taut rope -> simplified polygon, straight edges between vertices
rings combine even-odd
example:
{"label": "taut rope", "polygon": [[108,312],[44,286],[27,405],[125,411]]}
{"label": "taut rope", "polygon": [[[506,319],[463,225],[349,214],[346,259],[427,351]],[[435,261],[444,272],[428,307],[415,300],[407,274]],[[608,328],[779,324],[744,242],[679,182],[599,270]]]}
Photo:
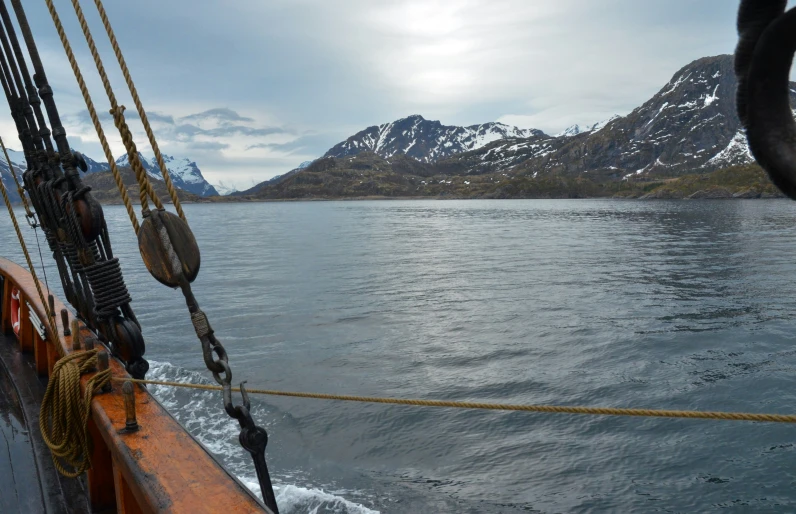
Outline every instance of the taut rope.
{"label": "taut rope", "polygon": [[[796,423],[796,415],[708,411],[695,411],[625,408],[574,406],[518,404],[506,404],[483,402],[474,402],[416,399],[392,398],[284,391],[246,388],[246,393],[302,398],[388,404],[430,407],[440,407],[466,409],[476,409],[549,413],[646,417],[653,417],[765,422],[782,423]],[[222,391],[223,387],[203,384],[188,384],[176,382],[149,380],[139,380],[113,377],[114,381],[130,381],[136,383],[217,391]]]}
{"label": "taut rope", "polygon": [[[49,302],[45,300],[41,285],[37,275],[15,215],[13,211],[13,207],[4,184],[0,179],[0,193],[2,195],[25,258],[38,293],[39,298],[44,309],[48,320],[48,327],[51,331],[52,337],[57,337],[54,314],[49,310]],[[10,161],[4,145],[0,137],[0,148],[1,146],[10,169],[13,166]],[[26,204],[24,193],[20,187],[20,194]],[[60,352],[61,350],[60,345],[56,345]]]}
{"label": "taut rope", "polygon": [[[180,218],[187,222],[176,191],[169,174],[144,108],[139,96],[107,15],[101,0],[93,0],[96,6],[131,95],[155,156],[172,202]],[[81,26],[85,25],[78,0],[71,0],[80,19]]]}

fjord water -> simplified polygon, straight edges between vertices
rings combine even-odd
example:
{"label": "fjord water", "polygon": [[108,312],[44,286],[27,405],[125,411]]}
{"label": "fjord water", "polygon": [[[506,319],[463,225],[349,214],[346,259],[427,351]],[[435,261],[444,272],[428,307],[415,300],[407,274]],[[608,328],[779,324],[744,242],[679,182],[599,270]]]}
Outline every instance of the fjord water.
{"label": "fjord water", "polygon": [[[202,249],[202,267],[194,291],[230,354],[235,382],[247,379],[249,387],[348,394],[499,402],[796,413],[796,204],[781,200],[694,201],[530,200],[526,201],[381,201],[187,205],[186,212]],[[283,512],[538,512],[641,511],[702,512],[726,508],[740,512],[778,512],[796,509],[793,426],[759,423],[511,413],[377,405],[257,396],[253,409],[270,434],[268,457]],[[121,257],[136,312],[145,329],[152,378],[210,383],[180,293],[157,284],[143,268],[124,209],[105,207],[115,251]],[[244,482],[255,483],[249,463],[237,446],[235,424],[223,416],[218,394],[156,387],[154,392],[168,408]],[[1,253],[22,262],[9,222],[0,215]],[[48,266],[50,284],[58,275]]]}

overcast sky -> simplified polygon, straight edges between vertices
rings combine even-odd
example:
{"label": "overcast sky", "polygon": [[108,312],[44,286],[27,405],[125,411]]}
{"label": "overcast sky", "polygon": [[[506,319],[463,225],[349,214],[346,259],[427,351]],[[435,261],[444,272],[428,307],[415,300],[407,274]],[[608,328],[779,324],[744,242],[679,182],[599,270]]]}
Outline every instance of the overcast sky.
{"label": "overcast sky", "polygon": [[[346,1],[314,0],[106,0],[106,6],[144,104],[153,116],[158,140],[164,153],[195,159],[209,181],[245,188],[319,156],[336,143],[366,127],[417,113],[453,126],[496,121],[555,133],[575,123],[591,124],[617,114],[626,114],[658,91],[677,70],[696,58],[734,51],[736,0],[352,0]],[[43,1],[25,3],[72,145],[100,161],[103,156]],[[107,112],[108,105],[69,1],[55,0],[99,108]],[[92,1],[82,1],[109,70],[115,64]],[[134,107],[119,73],[111,74],[121,103]],[[6,141],[18,141],[8,115],[0,118],[0,129]],[[150,151],[139,125],[133,125],[141,150]],[[124,152],[117,135],[112,138],[116,156]],[[111,121],[104,126],[110,136],[115,130]]]}

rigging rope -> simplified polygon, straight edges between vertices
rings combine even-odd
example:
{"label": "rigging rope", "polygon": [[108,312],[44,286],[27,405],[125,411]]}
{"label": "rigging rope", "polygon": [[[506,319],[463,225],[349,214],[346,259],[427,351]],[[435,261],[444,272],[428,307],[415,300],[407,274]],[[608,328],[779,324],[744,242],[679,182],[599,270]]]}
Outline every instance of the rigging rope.
{"label": "rigging rope", "polygon": [[23,189],[18,179],[12,163],[3,142],[0,137],[0,148],[1,146],[7,164],[17,189],[18,194],[20,197],[28,219],[35,218],[35,215],[31,212],[30,207]]}
{"label": "rigging rope", "polygon": [[[246,388],[246,393],[302,398],[416,406],[513,411],[597,415],[699,419],[785,423],[796,423],[796,415],[790,415],[710,411],[695,411],[625,408],[515,404],[505,404],[495,403],[392,398],[284,391]],[[222,391],[223,387],[203,384],[188,384],[176,382],[151,380],[142,380],[113,377],[114,381],[130,381],[136,383],[216,391]]]}
{"label": "rigging rope", "polygon": [[[132,135],[124,118],[125,107],[118,104],[78,0],[71,1],[111,105],[111,113],[124,143],[132,167],[139,183],[143,219],[137,233],[142,259],[153,277],[167,286],[181,289],[202,349],[205,363],[217,382],[224,386],[224,407],[228,415],[237,420],[241,428],[239,439],[241,445],[252,457],[265,504],[274,512],[278,510],[265,459],[267,432],[255,423],[249,411],[250,405],[242,387],[243,404],[233,404],[231,386],[232,374],[225,349],[215,336],[205,314],[194,297],[190,284],[199,272],[199,250],[179,202],[176,189],[172,183],[142,104],[101,1],[95,0],[95,3],[157,159],[167,189],[178,216],[166,212],[154,191],[140,160]],[[75,76],[79,78],[81,74],[52,0],[45,0]],[[150,212],[146,204],[145,189],[158,209]],[[88,106],[90,96],[85,84],[78,79],[84,98]]]}
{"label": "rigging rope", "polygon": [[[119,106],[102,62],[79,3],[73,0],[73,5],[105,90],[111,106],[110,112],[113,117],[115,125],[120,133],[127,152],[130,165],[134,171],[139,185],[139,195],[143,213],[148,211],[146,196],[148,194],[157,208],[162,209],[163,207],[160,201],[147,177],[146,172],[142,164],[136,147],[123,116],[124,106]],[[59,35],[63,34],[62,40],[65,50],[69,44],[54,6],[49,10],[58,31]],[[74,72],[76,76],[80,72],[75,60]],[[48,7],[52,4],[52,0],[47,0]]]}
{"label": "rigging rope", "polygon": [[77,477],[91,467],[91,442],[87,426],[91,403],[95,392],[99,391],[110,380],[112,372],[110,368],[98,372],[87,382],[85,392],[81,397],[80,380],[82,374],[93,371],[97,363],[99,349],[89,351],[75,352],[58,360],[53,368],[41,406],[39,425],[43,439],[50,449],[55,466],[62,475],[69,477]]}
{"label": "rigging rope", "polygon": [[[47,5],[66,54],[91,118],[115,181],[134,229],[137,235],[139,228],[139,224],[121,176],[114,159],[88,89],[65,32],[52,0],[46,0]],[[146,205],[145,189],[139,184],[139,193],[142,206]]]}
{"label": "rigging rope", "polygon": [[[45,299],[41,286],[22,234],[6,189],[1,179],[0,182],[0,192],[2,195],[25,258],[38,293],[39,298],[44,309],[48,320],[48,327],[54,337],[57,333],[54,314],[49,310],[49,304]],[[8,158],[7,152],[1,137],[0,143],[9,167],[12,167],[11,162]],[[59,344],[55,346],[61,351]],[[24,190],[21,195],[24,199]]]}
{"label": "rigging rope", "polygon": [[[180,218],[187,222],[186,218],[178,198],[177,193],[167,169],[147,116],[128,68],[101,0],[93,0],[96,6],[124,77],[129,90],[157,161],[167,189],[173,204]],[[90,37],[78,0],[71,0],[80,19],[81,27],[86,26],[84,32],[87,36],[87,41]]]}

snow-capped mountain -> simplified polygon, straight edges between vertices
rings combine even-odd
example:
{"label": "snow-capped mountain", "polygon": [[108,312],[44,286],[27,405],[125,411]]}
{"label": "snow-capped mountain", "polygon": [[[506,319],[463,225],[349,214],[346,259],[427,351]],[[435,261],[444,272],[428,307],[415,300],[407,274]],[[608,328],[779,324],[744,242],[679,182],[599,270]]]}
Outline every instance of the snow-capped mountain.
{"label": "snow-capped mountain", "polygon": [[[163,154],[163,158],[172,181],[175,186],[186,191],[202,196],[213,196],[219,194],[215,187],[206,181],[196,163],[187,158],[181,158]],[[139,152],[139,157],[148,175],[157,180],[163,180],[157,161],[154,156],[148,158]],[[129,166],[128,156],[126,154],[116,159],[117,166]]]}
{"label": "snow-capped mountain", "polygon": [[589,129],[582,128],[578,123],[567,128],[563,131],[555,135],[555,137],[571,137],[587,131]]}
{"label": "snow-capped mountain", "polygon": [[[219,194],[215,187],[206,181],[196,163],[189,159],[163,155],[168,170],[175,186],[179,188],[201,196],[211,196]],[[19,199],[13,179],[9,173],[9,169],[4,157],[0,154],[0,178],[14,201]],[[152,179],[163,181],[155,156],[149,158],[139,153],[142,163],[148,174]],[[17,173],[18,178],[21,183],[21,177],[27,166],[23,152],[8,149],[9,157]],[[110,170],[107,162],[99,162],[83,154],[87,167],[86,173],[96,173]],[[128,166],[128,159],[126,154],[116,160],[117,166]]]}
{"label": "snow-capped mountain", "polygon": [[[16,185],[10,172],[9,166],[1,151],[0,153],[0,179],[3,183],[11,200],[15,202],[20,200],[17,192]],[[24,163],[24,155],[20,152],[8,149],[9,157],[17,177],[17,179],[22,185],[22,174],[25,170],[26,166]],[[22,165],[18,164],[17,161],[20,157],[22,160]]]}
{"label": "snow-capped mountain", "polygon": [[[671,80],[651,98],[626,116],[617,116],[584,130],[580,129],[545,140],[534,139],[495,142],[474,152],[466,153],[452,159],[462,163],[467,172],[508,171],[516,175],[537,175],[552,172],[570,174],[588,173],[609,178],[655,175],[674,176],[699,170],[709,171],[752,161],[735,109],[735,80],[732,55],[721,55],[696,60],[675,73]],[[792,83],[791,94],[792,103],[796,103],[796,84]]]}
{"label": "snow-capped mountain", "polygon": [[[9,171],[9,168],[4,156],[0,151],[0,178],[5,186],[12,201],[19,201],[19,196],[16,189],[16,185]],[[11,149],[6,149],[17,176],[17,180],[22,184],[22,174],[27,168],[27,162],[23,152]],[[87,166],[87,173],[91,173],[100,171],[104,171],[108,169],[108,165],[96,161],[84,155],[83,156]]]}
{"label": "snow-capped mountain", "polygon": [[421,115],[413,115],[390,123],[368,127],[331,148],[324,156],[342,158],[368,151],[374,152],[385,159],[397,154],[404,154],[422,162],[434,162],[456,154],[480,148],[493,141],[509,138],[526,138],[543,135],[541,131],[530,129],[522,129],[495,122],[465,127],[443,125],[438,121],[425,120]]}
{"label": "snow-capped mountain", "polygon": [[590,133],[597,132],[603,128],[612,121],[620,117],[619,115],[615,115],[610,118],[596,123],[590,126],[581,126],[577,124],[570,126],[563,131],[555,135],[555,137],[570,137],[585,133]]}
{"label": "snow-capped mountain", "polygon": [[220,196],[227,196],[232,194],[238,192],[238,189],[233,186],[228,185],[223,182],[219,182],[218,184],[213,184],[213,186]]}

